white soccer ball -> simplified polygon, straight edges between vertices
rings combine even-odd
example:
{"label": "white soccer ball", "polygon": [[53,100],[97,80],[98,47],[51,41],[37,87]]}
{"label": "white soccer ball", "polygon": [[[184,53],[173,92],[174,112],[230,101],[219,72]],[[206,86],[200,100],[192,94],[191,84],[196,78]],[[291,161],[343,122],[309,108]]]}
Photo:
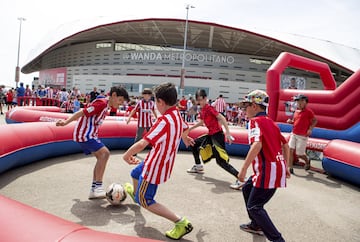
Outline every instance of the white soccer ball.
{"label": "white soccer ball", "polygon": [[118,205],[123,201],[126,199],[127,195],[124,188],[121,184],[115,183],[111,183],[113,184],[109,185],[106,191],[106,199],[113,205]]}

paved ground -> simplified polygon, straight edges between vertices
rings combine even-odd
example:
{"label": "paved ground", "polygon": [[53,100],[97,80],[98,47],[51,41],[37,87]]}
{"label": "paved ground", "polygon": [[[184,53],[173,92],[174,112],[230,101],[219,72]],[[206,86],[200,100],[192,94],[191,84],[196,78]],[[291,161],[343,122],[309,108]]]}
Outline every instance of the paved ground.
{"label": "paved ground", "polygon": [[[147,211],[136,205],[127,197],[122,206],[116,207],[110,205],[106,200],[92,201],[87,199],[94,162],[94,158],[79,154],[45,160],[1,174],[0,179],[0,194],[14,199],[60,217],[91,228],[97,230],[168,241],[163,235],[165,231],[173,226],[170,222]],[[286,189],[279,189],[266,208],[272,219],[287,241],[360,241],[360,188],[355,187],[313,171],[307,172],[298,167],[290,180]],[[212,242],[225,241],[266,241],[264,237],[249,234],[239,230],[239,224],[249,222],[241,192],[232,190],[228,187],[235,179],[224,171],[213,161],[205,166],[206,173],[202,175],[191,175],[184,171],[192,165],[192,155],[186,152],[180,152],[177,157],[172,177],[169,182],[160,186],[156,199],[181,215],[187,216],[194,226],[193,232],[185,236],[181,241],[208,241]],[[122,160],[123,151],[113,151],[105,175],[105,185],[115,182],[122,183],[130,181],[129,173],[132,168]],[[231,157],[231,163],[238,168],[242,166],[243,157]],[[0,123],[5,125],[3,116],[0,116]],[[249,168],[248,175],[252,174]],[[139,155],[144,157],[145,153]]]}

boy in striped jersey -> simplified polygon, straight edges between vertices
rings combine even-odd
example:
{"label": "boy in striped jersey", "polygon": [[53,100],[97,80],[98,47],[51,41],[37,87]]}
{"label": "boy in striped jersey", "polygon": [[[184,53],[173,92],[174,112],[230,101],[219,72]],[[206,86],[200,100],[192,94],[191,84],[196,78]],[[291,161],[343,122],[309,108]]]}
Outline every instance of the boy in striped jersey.
{"label": "boy in striped jersey", "polygon": [[105,97],[97,98],[85,108],[80,110],[67,119],[65,120],[59,120],[56,122],[56,126],[65,126],[73,121],[78,120],[73,133],[74,141],[78,142],[86,155],[93,154],[97,160],[93,173],[93,181],[89,196],[89,199],[100,199],[105,198],[105,191],[102,184],[105,168],[110,155],[108,148],[98,139],[98,133],[99,127],[102,123],[105,117],[105,115],[109,107],[114,107],[118,108],[124,101],[129,99],[127,91],[121,87],[111,87],[110,94],[106,99]]}
{"label": "boy in striped jersey", "polygon": [[289,158],[290,154],[289,147],[286,140],[282,135],[277,125],[266,115],[266,108],[269,103],[269,98],[265,91],[256,90],[249,93],[241,103],[242,108],[246,110],[246,114],[250,120],[248,125],[249,133],[249,139],[250,149],[245,159],[245,161],[238,175],[238,179],[242,182],[244,182],[248,167],[252,164],[254,174],[246,181],[242,189],[247,210],[251,223],[240,225],[240,229],[248,232],[266,236],[268,240],[280,242],[285,241],[280,233],[272,222],[263,206],[272,198],[275,193],[277,188],[286,187],[286,178],[290,177],[286,162]]}
{"label": "boy in striped jersey", "polygon": [[155,106],[155,102],[151,100],[152,92],[152,90],[148,88],[144,88],[143,92],[142,93],[143,98],[136,104],[135,108],[131,111],[127,120],[127,125],[130,121],[132,116],[137,112],[138,112],[138,126],[136,135],[134,144],[135,143],[141,139],[145,130],[145,128],[148,132],[153,125],[152,118],[152,113],[155,118],[157,118],[157,116],[154,108]]}
{"label": "boy in striped jersey", "polygon": [[[151,212],[163,217],[175,223],[175,227],[171,230],[165,232],[166,236],[172,239],[179,239],[188,233],[192,231],[193,227],[186,217],[180,217],[163,205],[154,200],[156,193],[159,184],[166,182],[170,177],[181,138],[187,147],[194,141],[182,132],[188,128],[187,123],[183,120],[176,106],[177,100],[177,92],[174,85],[170,83],[165,83],[156,87],[154,91],[155,95],[155,100],[158,111],[162,114],[147,134],[139,141],[130,147],[124,154],[123,159],[129,164],[138,164],[132,171],[131,175],[133,179],[133,186],[129,183],[125,183],[125,190],[133,199],[137,203]],[[134,155],[146,148],[150,144],[152,148],[141,163]]]}

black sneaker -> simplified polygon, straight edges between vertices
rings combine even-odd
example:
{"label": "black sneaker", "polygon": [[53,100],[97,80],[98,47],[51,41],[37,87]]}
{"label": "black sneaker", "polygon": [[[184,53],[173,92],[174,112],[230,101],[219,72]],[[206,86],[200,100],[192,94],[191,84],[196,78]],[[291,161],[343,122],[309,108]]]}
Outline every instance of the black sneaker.
{"label": "black sneaker", "polygon": [[263,236],[264,234],[262,230],[260,229],[262,228],[256,228],[252,227],[251,223],[247,223],[249,224],[241,224],[240,227],[241,230],[251,233]]}

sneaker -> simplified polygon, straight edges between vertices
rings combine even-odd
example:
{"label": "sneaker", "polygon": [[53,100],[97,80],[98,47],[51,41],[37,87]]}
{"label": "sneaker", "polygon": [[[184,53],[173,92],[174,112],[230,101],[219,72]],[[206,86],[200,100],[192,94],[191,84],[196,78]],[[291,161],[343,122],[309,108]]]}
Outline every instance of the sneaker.
{"label": "sneaker", "polygon": [[186,217],[183,217],[179,222],[175,223],[175,227],[172,230],[166,231],[165,235],[169,238],[177,240],[181,239],[183,236],[189,233],[193,230],[193,227],[189,220],[188,221]]}
{"label": "sneaker", "polygon": [[290,173],[293,174],[294,174],[294,172],[293,168],[289,168]]}
{"label": "sneaker", "polygon": [[125,183],[124,186],[126,192],[132,199],[136,204],[135,198],[134,189],[133,185],[129,183]]}
{"label": "sneaker", "polygon": [[259,235],[264,235],[263,231],[259,228],[256,228],[252,227],[251,223],[247,223],[249,224],[242,224],[240,225],[240,229],[247,232]]}
{"label": "sneaker", "polygon": [[202,165],[201,166],[195,165],[193,165],[193,167],[189,169],[187,169],[187,172],[190,173],[197,173],[202,174],[204,173],[204,169]]}
{"label": "sneaker", "polygon": [[90,193],[88,198],[91,199],[104,199],[106,197],[106,193],[103,187],[101,186],[102,187],[98,187],[90,190]]}
{"label": "sneaker", "polygon": [[236,180],[235,183],[230,185],[230,188],[237,190],[239,190],[243,187],[245,183],[243,183],[238,180]]}

